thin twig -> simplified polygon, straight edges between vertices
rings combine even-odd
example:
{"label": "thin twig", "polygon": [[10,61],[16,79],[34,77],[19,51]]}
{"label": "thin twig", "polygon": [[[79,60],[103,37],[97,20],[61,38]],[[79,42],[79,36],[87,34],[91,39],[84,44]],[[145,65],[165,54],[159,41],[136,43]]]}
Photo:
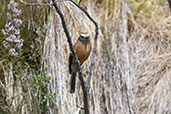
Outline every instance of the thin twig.
{"label": "thin twig", "polygon": [[[53,3],[29,3],[22,0],[19,0],[20,2],[27,6],[53,6]],[[68,1],[70,0],[55,0],[55,2],[63,2]]]}
{"label": "thin twig", "polygon": [[85,114],[89,114],[88,100],[87,95],[87,90],[85,86],[83,76],[82,69],[80,65],[80,61],[79,63],[78,58],[75,51],[74,47],[72,43],[71,38],[68,31],[66,24],[64,20],[64,17],[62,13],[55,2],[55,0],[52,0],[53,4],[53,5],[55,8],[60,17],[64,31],[67,37],[68,43],[69,43],[70,49],[73,55],[73,57],[76,63],[77,67],[79,70],[79,79],[81,83],[82,91],[83,89],[83,95],[84,105],[85,109],[84,107]]}
{"label": "thin twig", "polygon": [[82,1],[83,0],[80,0],[78,4],[80,4]]}
{"label": "thin twig", "polygon": [[19,0],[20,2],[27,6],[52,6],[54,4],[50,3],[29,3],[22,0]]}
{"label": "thin twig", "polygon": [[[91,66],[90,64],[89,71],[90,69],[89,75],[87,79],[87,92],[89,93],[90,87],[90,83],[92,74],[93,64],[94,66],[94,61],[96,50],[97,45],[98,31],[99,28],[97,23],[95,21],[89,14],[85,9],[78,4],[72,0],[70,0],[72,3],[82,10],[89,19],[94,23],[95,27],[95,32],[94,45],[91,57]],[[88,95],[89,98],[89,94]]]}

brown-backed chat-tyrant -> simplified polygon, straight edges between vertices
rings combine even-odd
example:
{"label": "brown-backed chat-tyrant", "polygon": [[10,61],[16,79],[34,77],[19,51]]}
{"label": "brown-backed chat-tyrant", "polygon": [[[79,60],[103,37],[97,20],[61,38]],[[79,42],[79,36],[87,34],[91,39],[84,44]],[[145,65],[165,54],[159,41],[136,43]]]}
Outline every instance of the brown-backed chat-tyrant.
{"label": "brown-backed chat-tyrant", "polygon": [[[88,57],[89,57],[91,50],[92,46],[91,45],[90,38],[88,34],[80,34],[80,35],[74,46],[79,62],[80,60],[80,64],[81,66]],[[71,74],[70,81],[70,93],[74,93],[75,91],[75,90],[76,74],[78,70],[76,66],[76,64],[73,57],[71,53],[70,52],[69,61],[69,73]]]}

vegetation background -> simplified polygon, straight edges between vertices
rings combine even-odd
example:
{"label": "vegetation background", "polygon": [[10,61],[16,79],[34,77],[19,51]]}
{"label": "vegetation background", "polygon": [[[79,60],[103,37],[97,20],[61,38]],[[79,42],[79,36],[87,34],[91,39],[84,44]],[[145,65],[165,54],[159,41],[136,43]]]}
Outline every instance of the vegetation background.
{"label": "vegetation background", "polygon": [[[100,28],[99,32],[97,52],[95,58],[95,64],[93,68],[93,75],[91,80],[90,97],[89,105],[91,114],[171,114],[171,14],[167,0],[82,0],[81,4],[97,22]],[[21,9],[22,13],[19,17],[23,22],[20,28],[20,36],[24,41],[23,47],[20,50],[22,54],[18,57],[10,56],[8,51],[2,44],[6,37],[0,31],[0,114],[4,114],[8,113],[15,114],[82,114],[83,110],[77,106],[83,106],[82,93],[79,80],[77,80],[76,90],[75,94],[70,94],[68,90],[69,79],[68,66],[68,57],[70,52],[66,37],[63,30],[59,17],[53,7],[45,6],[26,6],[17,0],[14,1],[18,3],[17,9]],[[78,8],[68,1],[58,3],[63,13],[73,42],[75,42],[79,35],[79,31],[84,30],[88,30],[91,34],[91,42],[94,43],[94,25]],[[0,0],[0,30],[4,29],[7,22],[7,16],[9,0]],[[86,80],[86,75],[89,71],[91,56],[82,67]],[[26,2],[31,2],[46,3],[50,0],[26,0]]]}

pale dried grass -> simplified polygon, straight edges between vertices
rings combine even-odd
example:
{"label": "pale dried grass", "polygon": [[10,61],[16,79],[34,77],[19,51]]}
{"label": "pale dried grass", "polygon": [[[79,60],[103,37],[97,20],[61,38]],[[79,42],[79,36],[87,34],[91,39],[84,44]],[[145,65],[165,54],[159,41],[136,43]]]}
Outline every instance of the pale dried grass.
{"label": "pale dried grass", "polygon": [[[133,110],[136,114],[140,113],[145,114],[149,114],[156,113],[160,114],[171,113],[170,106],[171,106],[171,102],[170,98],[171,94],[171,88],[170,84],[171,74],[171,16],[169,16],[168,12],[165,12],[165,14],[155,14],[155,10],[150,18],[146,18],[145,16],[140,18],[141,20],[138,19],[139,17],[137,17],[137,21],[140,24],[135,24],[135,28],[133,32],[131,38],[129,42],[129,47],[131,50],[132,65],[134,66],[133,71],[132,87],[132,91],[130,95],[132,97],[131,101]],[[159,10],[166,9],[160,6],[161,5],[156,4]]]}
{"label": "pale dried grass", "polygon": [[[165,8],[169,6],[162,6],[156,2],[152,3],[150,14],[149,12],[141,13],[135,16],[133,10],[132,12],[126,3],[122,2],[118,2],[115,8],[113,17],[111,19],[110,15],[106,23],[105,18],[98,18],[103,34],[104,35],[103,40],[100,38],[101,51],[98,52],[97,65],[96,76],[93,81],[95,82],[94,88],[97,98],[95,98],[96,103],[100,103],[99,104],[96,111],[100,108],[101,110],[97,113],[105,113],[105,108],[110,113],[129,113],[127,105],[128,105],[124,93],[120,92],[119,86],[121,89],[125,81],[128,87],[129,100],[132,113],[139,114],[149,114],[156,113],[160,114],[167,113],[171,113],[170,107],[171,105],[171,99],[170,101],[171,91],[170,83],[171,77],[171,24],[171,17],[168,9]],[[105,17],[106,11],[99,16]],[[131,22],[131,28],[129,31],[129,25]],[[101,101],[104,97],[106,101]],[[105,22],[104,25],[100,22]],[[121,101],[116,99],[123,99]]]}
{"label": "pale dried grass", "polygon": [[[88,1],[87,11],[99,22],[100,30],[95,65],[91,82],[91,95],[90,110],[92,114],[103,114],[107,113],[114,114],[127,114],[130,112],[137,114],[151,114],[155,113],[160,114],[167,113],[171,113],[171,45],[171,17],[165,7],[155,3],[154,8],[159,9],[160,13],[155,13],[156,9],[151,11],[151,16],[143,14],[135,15],[126,2],[114,0],[103,1],[100,5],[93,2]],[[77,80],[77,86],[76,93],[73,95],[69,94],[68,89],[68,82],[69,78],[68,69],[68,61],[69,49],[65,35],[58,16],[55,11],[51,11],[49,18],[49,22],[46,37],[43,42],[43,60],[44,66],[48,66],[48,73],[52,78],[48,88],[51,93],[57,92],[55,97],[48,105],[50,108],[48,113],[55,114],[53,113],[68,114],[73,113],[75,114],[82,113],[81,109],[76,106],[77,104],[82,106],[82,95],[79,83]],[[75,42],[79,35],[80,30],[88,29],[91,34],[92,45],[93,43],[94,31],[94,27],[93,25],[80,10],[68,2],[64,3],[60,3],[70,33],[73,43]],[[88,70],[90,58],[84,65],[83,67],[84,74]],[[124,86],[126,83],[128,90]],[[126,98],[128,93],[128,99]],[[130,106],[130,110],[128,104]]]}

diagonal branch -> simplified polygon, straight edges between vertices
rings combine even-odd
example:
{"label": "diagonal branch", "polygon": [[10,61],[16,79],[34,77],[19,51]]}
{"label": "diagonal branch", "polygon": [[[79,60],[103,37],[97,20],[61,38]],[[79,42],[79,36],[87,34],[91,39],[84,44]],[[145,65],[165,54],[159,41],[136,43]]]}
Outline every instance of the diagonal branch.
{"label": "diagonal branch", "polygon": [[82,69],[80,65],[80,61],[79,63],[78,58],[75,51],[74,47],[72,43],[71,38],[69,34],[69,32],[67,28],[66,24],[64,20],[64,17],[62,13],[55,2],[55,0],[52,0],[53,4],[53,5],[55,8],[60,17],[64,31],[67,37],[68,42],[72,53],[73,55],[73,57],[79,70],[79,79],[81,83],[82,91],[83,89],[83,94],[84,104],[85,114],[89,114],[88,99],[87,94],[87,90],[85,86],[83,76]]}
{"label": "diagonal branch", "polygon": [[92,71],[94,63],[95,56],[97,44],[98,34],[98,29],[99,29],[98,25],[95,21],[89,14],[85,9],[78,4],[72,0],[70,0],[71,2],[84,12],[87,17],[92,21],[95,26],[95,30],[94,45],[93,50],[91,56],[91,64],[89,68],[90,72],[89,70],[89,75],[87,79],[87,92],[89,98],[90,83],[92,74]]}

